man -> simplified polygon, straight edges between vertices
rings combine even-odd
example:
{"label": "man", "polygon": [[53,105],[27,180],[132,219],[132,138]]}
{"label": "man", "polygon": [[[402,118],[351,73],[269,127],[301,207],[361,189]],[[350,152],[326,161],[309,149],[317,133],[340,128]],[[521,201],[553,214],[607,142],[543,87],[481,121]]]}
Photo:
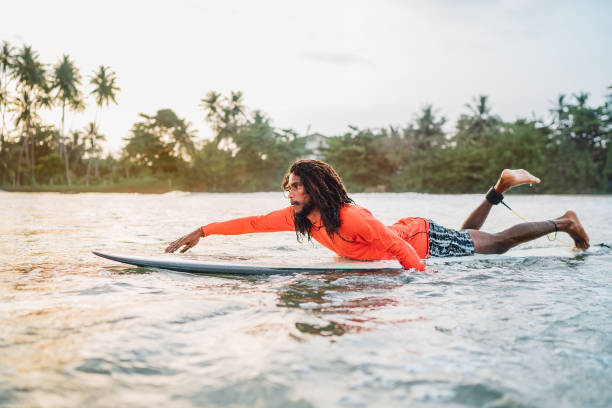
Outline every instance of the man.
{"label": "man", "polygon": [[332,167],[318,160],[299,160],[291,166],[282,183],[282,189],[289,193],[290,207],[272,212],[266,215],[241,218],[206,225],[176,240],[166,248],[166,252],[173,252],[182,247],[184,252],[196,245],[202,237],[215,234],[228,235],[262,232],[295,231],[299,242],[305,237],[314,239],[341,256],[362,260],[397,259],[405,269],[414,268],[423,272],[425,266],[421,259],[431,256],[461,256],[476,253],[502,253],[519,244],[553,232],[562,231],[570,235],[579,249],[589,248],[589,240],[575,213],[570,211],[555,219],[541,222],[526,222],[494,234],[479,231],[493,205],[500,203],[504,192],[515,186],[527,183],[539,183],[539,179],[524,170],[504,170],[495,186],[490,189],[482,203],[468,216],[460,231],[448,229],[424,218],[405,218],[388,227],[384,225],[367,210],[357,205],[350,199],[340,178]]}

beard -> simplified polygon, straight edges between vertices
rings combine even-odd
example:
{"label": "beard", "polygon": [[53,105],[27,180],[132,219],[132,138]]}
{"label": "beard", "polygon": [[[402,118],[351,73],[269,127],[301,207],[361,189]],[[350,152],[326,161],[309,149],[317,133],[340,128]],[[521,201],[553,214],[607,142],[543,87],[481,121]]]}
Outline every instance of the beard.
{"label": "beard", "polygon": [[315,206],[314,205],[311,201],[308,202],[303,204],[302,209],[302,210],[298,212],[294,211],[295,216],[297,217],[301,217],[305,218],[311,213]]}
{"label": "beard", "polygon": [[308,202],[303,205],[302,210],[298,212],[294,210],[294,225],[298,241],[302,242],[303,237],[306,236],[309,242],[311,239],[311,229],[312,225],[309,219],[308,220],[308,215],[311,213],[315,206],[312,202]]}

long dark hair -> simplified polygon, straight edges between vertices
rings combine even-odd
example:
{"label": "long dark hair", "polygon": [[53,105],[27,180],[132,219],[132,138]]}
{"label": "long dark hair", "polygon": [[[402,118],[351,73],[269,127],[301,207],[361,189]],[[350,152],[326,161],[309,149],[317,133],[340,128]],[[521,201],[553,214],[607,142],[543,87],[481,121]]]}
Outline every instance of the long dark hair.
{"label": "long dark hair", "polygon": [[[349,197],[340,177],[330,165],[320,160],[300,160],[293,163],[284,177],[281,187],[285,192],[289,187],[289,175],[292,173],[300,178],[306,192],[310,196],[313,205],[317,207],[320,212],[323,224],[329,236],[333,239],[333,234],[338,232],[340,225],[340,210],[344,205],[355,202]],[[306,214],[295,214],[294,219],[295,229],[298,241],[302,242],[303,238],[307,236],[308,240],[311,240],[311,235],[312,225]]]}

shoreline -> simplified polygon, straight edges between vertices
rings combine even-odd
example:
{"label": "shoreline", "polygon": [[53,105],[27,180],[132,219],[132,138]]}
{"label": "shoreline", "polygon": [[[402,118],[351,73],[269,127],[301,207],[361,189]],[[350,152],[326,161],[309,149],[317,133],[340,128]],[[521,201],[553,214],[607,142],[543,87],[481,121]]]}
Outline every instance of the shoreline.
{"label": "shoreline", "polygon": [[77,194],[82,193],[132,193],[155,194],[162,194],[174,191],[183,191],[161,186],[151,186],[147,187],[141,186],[92,186],[88,187],[84,186],[63,186],[59,187],[47,186],[32,186],[12,187],[0,186],[0,192],[17,193],[43,193],[47,192],[52,193]]}
{"label": "shoreline", "polygon": [[[227,193],[248,193],[279,192],[275,190],[271,191],[211,191],[180,189],[160,185],[142,186],[127,185],[125,186],[118,185],[106,186],[61,186],[23,186],[19,187],[5,186],[0,186],[0,192],[13,193],[56,193],[69,194],[92,193],[128,193],[151,194],[165,194],[171,192],[210,193],[222,194]],[[515,191],[510,195],[556,195],[579,196],[609,196],[609,193],[578,193],[556,192],[527,192]],[[350,194],[384,194],[393,193],[397,194],[406,193],[420,193],[422,192],[406,191],[399,192],[389,191],[384,192],[378,191],[369,192],[363,191],[361,192],[355,192]],[[421,194],[441,195],[482,194],[480,192],[441,193],[435,192],[424,192]]]}

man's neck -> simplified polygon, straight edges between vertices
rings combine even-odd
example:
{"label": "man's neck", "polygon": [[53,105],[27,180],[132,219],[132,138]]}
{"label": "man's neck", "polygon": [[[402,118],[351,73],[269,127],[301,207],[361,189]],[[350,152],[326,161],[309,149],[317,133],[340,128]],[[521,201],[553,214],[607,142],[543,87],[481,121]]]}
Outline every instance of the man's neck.
{"label": "man's neck", "polygon": [[309,213],[307,217],[311,223],[311,224],[316,225],[314,224],[318,223],[321,218],[320,212],[319,212],[318,208],[315,208]]}

